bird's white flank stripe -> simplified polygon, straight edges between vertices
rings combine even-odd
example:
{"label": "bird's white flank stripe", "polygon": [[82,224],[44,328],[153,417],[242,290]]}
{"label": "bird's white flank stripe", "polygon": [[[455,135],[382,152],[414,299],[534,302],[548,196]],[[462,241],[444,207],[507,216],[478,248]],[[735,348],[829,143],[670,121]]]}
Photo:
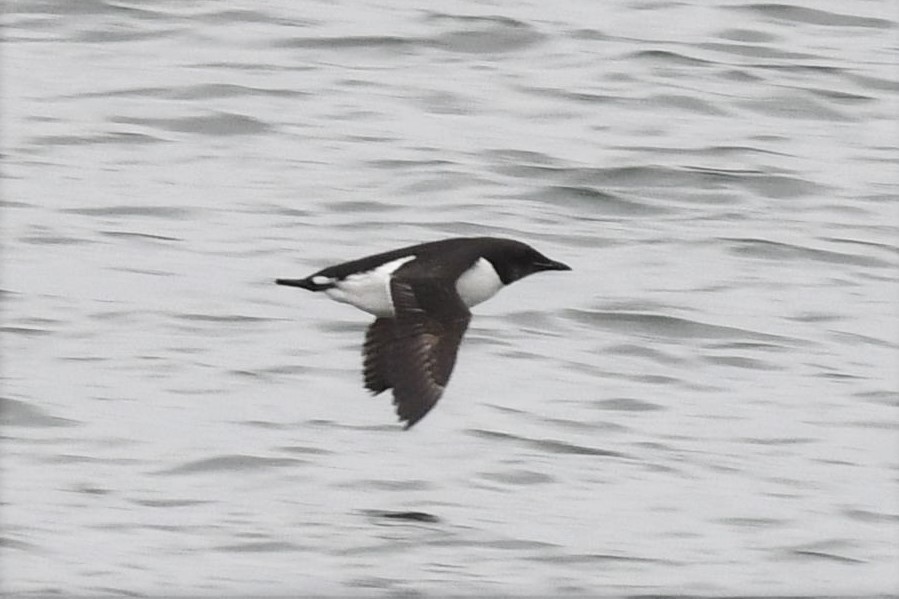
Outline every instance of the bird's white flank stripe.
{"label": "bird's white flank stripe", "polygon": [[370,271],[349,275],[344,279],[336,282],[335,286],[324,291],[327,295],[336,301],[350,304],[360,309],[380,317],[394,316],[394,311],[390,291],[390,275],[404,264],[416,258],[414,254],[386,263]]}

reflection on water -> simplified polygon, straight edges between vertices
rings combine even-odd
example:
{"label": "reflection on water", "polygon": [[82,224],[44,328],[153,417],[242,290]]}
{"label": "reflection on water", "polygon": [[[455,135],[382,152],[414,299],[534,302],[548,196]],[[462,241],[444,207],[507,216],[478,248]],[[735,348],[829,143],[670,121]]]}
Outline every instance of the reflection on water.
{"label": "reflection on water", "polygon": [[[895,15],[881,4],[645,3],[485,5],[463,1],[426,9],[349,5],[320,10],[281,1],[243,9],[203,1],[188,7],[49,1],[13,4],[5,14],[3,335],[3,526],[0,542],[6,591],[21,594],[326,594],[680,595],[885,594],[899,587],[897,575],[897,264]],[[395,423],[390,401],[362,390],[359,349],[367,318],[349,308],[275,287],[274,276],[303,276],[329,264],[400,246],[455,235],[499,235],[525,240],[574,267],[569,278],[525,280],[478,309],[441,407],[408,433]]]}

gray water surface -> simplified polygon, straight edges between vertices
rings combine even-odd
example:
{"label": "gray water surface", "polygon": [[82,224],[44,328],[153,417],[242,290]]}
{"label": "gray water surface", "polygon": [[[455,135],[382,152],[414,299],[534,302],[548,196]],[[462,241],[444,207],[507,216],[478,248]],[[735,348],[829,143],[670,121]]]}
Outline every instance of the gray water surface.
{"label": "gray water surface", "polygon": [[[2,284],[2,589],[12,595],[562,595],[880,595],[899,589],[899,359],[898,12],[890,1],[693,1],[360,3],[24,1],[6,3],[2,59],[3,245]],[[434,412],[407,433],[396,422],[388,396],[372,398],[361,387],[360,352],[366,314],[272,282],[275,277],[302,277],[326,265],[409,244],[459,235],[496,235],[524,240],[575,270],[529,277],[477,309],[450,386]],[[423,520],[384,518],[383,512],[419,512]]]}

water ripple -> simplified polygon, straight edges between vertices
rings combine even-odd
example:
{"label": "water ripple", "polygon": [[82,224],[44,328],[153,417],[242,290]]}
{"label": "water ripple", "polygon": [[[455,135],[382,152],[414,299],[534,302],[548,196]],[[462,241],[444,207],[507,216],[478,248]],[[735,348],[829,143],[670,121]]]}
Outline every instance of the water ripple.
{"label": "water ripple", "polygon": [[788,345],[804,345],[808,343],[798,339],[732,327],[708,324],[688,319],[649,313],[607,311],[576,309],[568,309],[563,312],[567,318],[581,323],[635,335],[650,336],[656,339],[663,337],[678,339],[748,339]]}
{"label": "water ripple", "polygon": [[168,475],[176,475],[197,474],[222,471],[232,472],[253,471],[262,471],[273,468],[297,466],[305,464],[305,461],[293,458],[275,458],[246,455],[226,455],[192,461],[157,472],[155,474]]}
{"label": "water ripple", "polygon": [[212,114],[164,119],[160,118],[114,117],[111,122],[139,125],[170,132],[197,134],[211,136],[227,136],[254,135],[266,132],[270,129],[270,125],[258,119],[245,115],[222,112]]}
{"label": "water ripple", "polygon": [[542,452],[575,455],[588,455],[619,458],[625,458],[630,457],[619,452],[592,447],[583,446],[552,439],[537,439],[482,429],[468,429],[466,434],[482,438],[520,443],[538,450]]}
{"label": "water ripple", "polygon": [[77,426],[78,422],[74,420],[51,415],[43,409],[24,401],[0,397],[0,421],[5,426],[13,426],[29,428],[60,427]]}
{"label": "water ripple", "polygon": [[855,27],[885,29],[891,29],[897,27],[893,21],[877,18],[857,16],[786,4],[767,4],[761,3],[730,7],[729,10],[754,13],[776,20],[789,22],[838,27]]}
{"label": "water ripple", "polygon": [[728,250],[738,255],[779,261],[790,260],[805,263],[809,260],[841,265],[849,265],[873,267],[892,267],[896,265],[885,260],[868,256],[805,247],[786,243],[754,238],[723,238],[722,241],[728,242]]}
{"label": "water ripple", "polygon": [[293,543],[282,541],[259,541],[255,542],[236,543],[216,546],[211,548],[214,551],[234,553],[264,553],[275,552],[273,553],[304,551],[308,551],[310,549]]}

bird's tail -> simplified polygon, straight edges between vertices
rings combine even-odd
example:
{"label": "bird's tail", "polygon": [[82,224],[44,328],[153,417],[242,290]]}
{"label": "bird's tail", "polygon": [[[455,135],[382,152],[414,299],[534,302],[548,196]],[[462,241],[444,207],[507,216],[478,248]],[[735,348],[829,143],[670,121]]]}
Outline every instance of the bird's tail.
{"label": "bird's tail", "polygon": [[276,279],[275,284],[287,286],[297,287],[313,291],[320,291],[331,288],[334,284],[326,283],[317,283],[313,282],[311,277],[304,279]]}

